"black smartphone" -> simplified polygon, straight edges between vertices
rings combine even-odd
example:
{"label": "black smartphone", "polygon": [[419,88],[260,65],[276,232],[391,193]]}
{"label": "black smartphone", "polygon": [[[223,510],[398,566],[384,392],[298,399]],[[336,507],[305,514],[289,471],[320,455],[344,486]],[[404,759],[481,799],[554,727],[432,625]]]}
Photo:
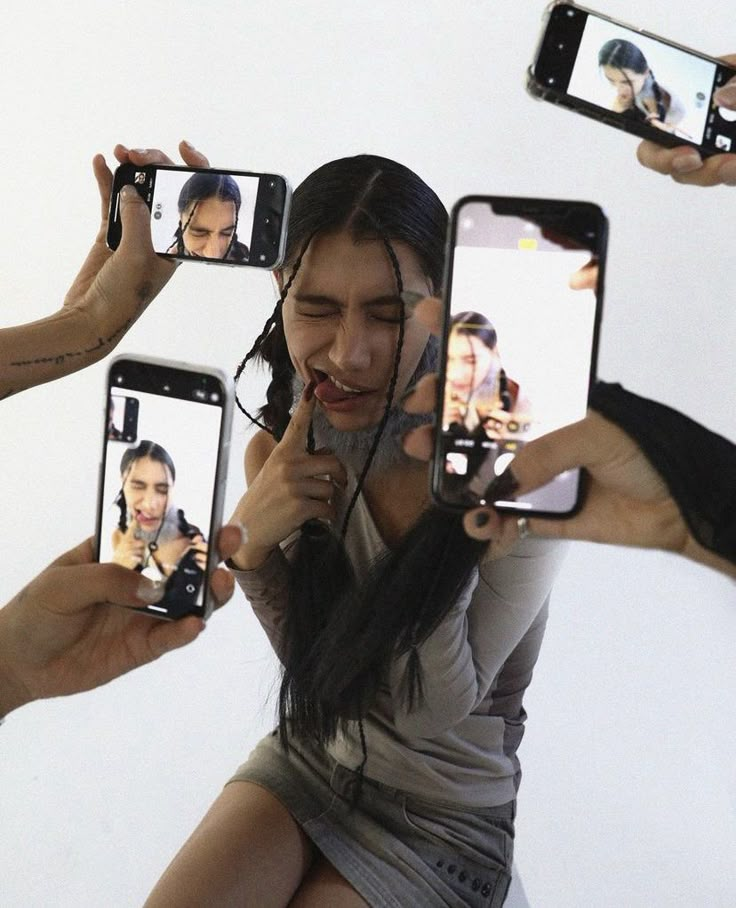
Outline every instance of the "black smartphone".
{"label": "black smartphone", "polygon": [[[175,619],[191,614],[207,619],[213,608],[208,589],[208,578],[218,561],[215,545],[221,519],[230,437],[233,395],[232,380],[218,369],[130,355],[121,355],[112,360],[107,376],[104,432],[97,520],[97,559],[102,562],[115,562],[139,572],[165,585],[164,599],[141,610],[164,619]],[[117,432],[111,414],[118,411],[122,401],[125,414],[135,414],[135,431]]]}
{"label": "black smartphone", "polygon": [[471,195],[458,201],[452,210],[444,287],[445,319],[442,340],[434,455],[432,465],[432,492],[437,504],[457,510],[491,503],[500,510],[530,515],[569,517],[581,504],[582,478],[579,470],[568,471],[538,490],[522,497],[488,501],[485,492],[494,478],[503,472],[526,442],[585,417],[590,389],[595,377],[607,237],[607,220],[599,206],[588,202]]}
{"label": "black smartphone", "polygon": [[527,87],[531,94],[668,147],[690,144],[704,156],[736,150],[736,112],[718,106],[713,100],[713,92],[736,75],[736,70],[720,61],[570,2],[555,1],[546,11],[542,33],[534,61],[528,72]]}
{"label": "black smartphone", "polygon": [[280,265],[284,254],[291,188],[282,175],[158,165],[137,166],[124,163],[115,171],[109,213],[107,244],[112,249],[119,247],[122,231],[119,207],[119,193],[124,185],[133,185],[151,210],[151,227],[154,249],[158,254],[174,258],[273,269]]}

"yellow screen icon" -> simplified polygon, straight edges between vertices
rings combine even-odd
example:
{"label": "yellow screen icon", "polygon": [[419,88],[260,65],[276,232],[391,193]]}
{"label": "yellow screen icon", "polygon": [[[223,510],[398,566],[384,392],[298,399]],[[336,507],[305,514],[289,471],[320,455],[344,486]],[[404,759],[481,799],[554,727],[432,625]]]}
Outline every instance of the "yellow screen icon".
{"label": "yellow screen icon", "polygon": [[518,241],[518,250],[537,250],[538,245],[537,239],[532,237],[521,237]]}

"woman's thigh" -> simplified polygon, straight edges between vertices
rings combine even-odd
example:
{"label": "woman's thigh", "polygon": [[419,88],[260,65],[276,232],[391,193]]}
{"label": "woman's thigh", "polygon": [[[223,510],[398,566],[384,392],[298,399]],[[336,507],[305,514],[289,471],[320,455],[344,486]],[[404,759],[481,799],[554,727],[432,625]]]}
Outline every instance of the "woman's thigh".
{"label": "woman's thigh", "polygon": [[289,903],[312,864],[314,853],[310,841],[280,801],[259,785],[244,780],[228,784],[162,876],[146,903],[146,908],[188,908],[199,908],[203,905],[234,906],[241,908],[282,908]]}
{"label": "woman's thigh", "polygon": [[315,861],[289,904],[289,908],[368,908],[369,903],[365,901],[346,879],[339,873],[329,861],[320,856]]}

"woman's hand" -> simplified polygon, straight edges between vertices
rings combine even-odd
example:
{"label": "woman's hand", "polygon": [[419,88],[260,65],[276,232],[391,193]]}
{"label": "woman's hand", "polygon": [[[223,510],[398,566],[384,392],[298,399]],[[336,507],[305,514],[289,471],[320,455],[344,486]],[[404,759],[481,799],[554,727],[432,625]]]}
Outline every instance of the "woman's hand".
{"label": "woman's hand", "polygon": [[[192,615],[170,623],[133,610],[160,601],[164,593],[164,584],[157,584],[137,573],[115,564],[95,563],[93,540],[89,539],[55,561],[0,610],[0,716],[34,699],[71,694],[94,688],[195,639],[204,627],[204,621]],[[227,602],[233,591],[233,577],[226,569],[219,568],[212,575],[210,588],[219,606]],[[218,536],[218,554],[225,559],[242,543],[242,533],[238,526],[224,526]]]}
{"label": "woman's hand", "polygon": [[[703,159],[692,146],[682,146],[675,148],[667,148],[650,141],[644,141],[638,146],[637,156],[641,164],[660,173],[671,176],[678,183],[702,186],[728,185],[732,186],[736,185],[736,153],[721,154],[713,155]],[[718,105],[736,111],[736,76],[719,89],[713,98]],[[721,58],[724,62],[732,66],[736,65],[736,54]]]}
{"label": "woman's hand", "polygon": [[[583,467],[587,470],[589,479],[584,505],[578,514],[570,518],[554,520],[530,517],[527,522],[529,531],[540,536],[555,538],[578,539],[615,544],[666,549],[685,554],[690,540],[686,525],[664,482],[637,445],[624,431],[596,412],[590,412],[584,419],[530,442],[518,452],[509,470],[493,482],[487,492],[489,498],[520,496],[540,487],[567,470]],[[518,517],[499,514],[492,508],[479,508],[468,512],[463,520],[466,531],[473,538],[495,542],[508,534],[508,525],[516,525]]]}
{"label": "woman's hand", "polygon": [[[540,537],[584,540],[614,544],[667,549],[736,577],[736,566],[702,547],[695,541],[665,483],[633,439],[617,426],[596,412],[590,412],[583,420],[529,442],[516,455],[511,468],[495,480],[486,493],[488,498],[506,498],[525,494],[545,484],[564,471],[581,467],[587,470],[589,482],[582,510],[571,518],[553,520],[534,517],[527,518],[528,531]],[[491,507],[468,510],[463,519],[465,530],[473,539],[491,542],[491,558],[506,553],[518,537],[518,516],[503,515]],[[431,412],[437,392],[437,375],[425,375],[405,403],[407,412]],[[429,460],[433,449],[433,427],[423,426],[408,433],[404,442],[405,452],[420,459]],[[427,298],[416,307],[415,314],[432,332],[438,333],[441,324],[442,302]]]}
{"label": "woman's hand", "polygon": [[134,517],[123,534],[117,529],[113,549],[112,562],[120,565],[129,569],[134,569],[143,562],[145,551],[145,542],[136,535],[140,527]]}
{"label": "woman's hand", "polygon": [[246,450],[246,476],[248,488],[235,509],[233,521],[238,521],[245,527],[247,541],[231,559],[236,567],[244,570],[256,568],[265,561],[271,551],[309,519],[332,520],[337,514],[332,500],[336,486],[344,488],[347,482],[346,470],[335,456],[327,452],[307,453],[308,431],[316,401],[308,384],[280,442],[276,444],[263,434],[255,437]]}
{"label": "woman's hand", "polygon": [[204,538],[200,533],[192,538],[189,550],[192,550],[195,554],[195,561],[198,567],[202,570],[206,570],[206,566],[208,550],[208,545],[204,540]]}
{"label": "woman's hand", "polygon": [[[527,443],[514,458],[513,467],[494,482],[498,489],[489,488],[486,496],[498,498],[521,495],[541,486],[563,471],[582,466],[588,470],[591,480],[585,504],[578,516],[557,520],[528,518],[528,529],[536,535],[554,538],[582,539],[619,544],[666,548],[685,553],[689,537],[685,524],[664,483],[633,440],[615,425],[596,413],[590,413],[584,420]],[[494,543],[491,550],[507,551],[518,536],[517,515],[507,516],[488,507],[469,510],[464,517],[464,525],[469,537]],[[425,376],[404,406],[410,412],[429,412],[433,408],[437,392],[436,376]],[[407,434],[404,445],[406,452],[420,459],[429,460],[432,452],[432,426],[423,426]],[[442,303],[429,298],[418,305],[414,313],[431,331],[438,333],[441,325]]]}

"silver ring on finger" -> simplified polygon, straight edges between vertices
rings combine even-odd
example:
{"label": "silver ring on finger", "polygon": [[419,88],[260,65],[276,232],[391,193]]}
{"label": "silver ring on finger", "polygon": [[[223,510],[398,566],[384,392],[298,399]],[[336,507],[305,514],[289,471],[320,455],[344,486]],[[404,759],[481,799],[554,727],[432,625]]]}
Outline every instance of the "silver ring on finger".
{"label": "silver ring on finger", "polygon": [[523,540],[530,536],[531,532],[528,519],[526,516],[521,516],[517,518],[517,526],[519,539]]}

